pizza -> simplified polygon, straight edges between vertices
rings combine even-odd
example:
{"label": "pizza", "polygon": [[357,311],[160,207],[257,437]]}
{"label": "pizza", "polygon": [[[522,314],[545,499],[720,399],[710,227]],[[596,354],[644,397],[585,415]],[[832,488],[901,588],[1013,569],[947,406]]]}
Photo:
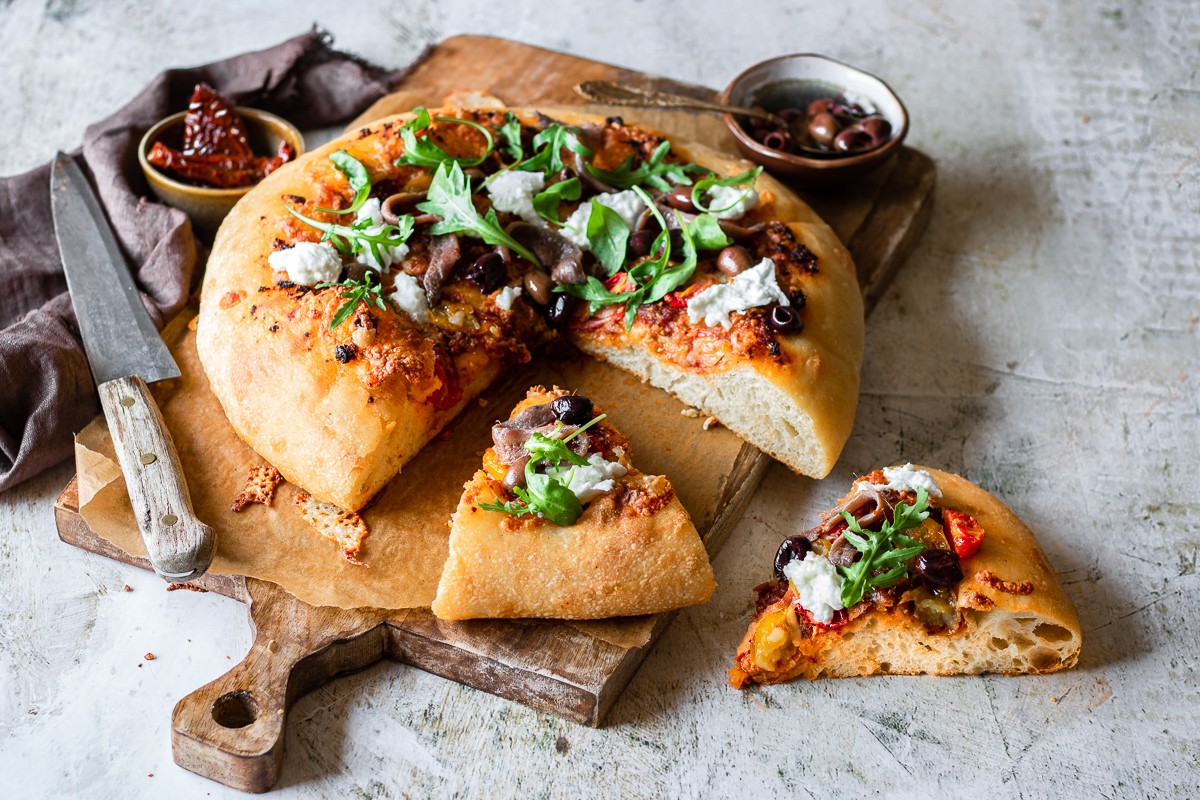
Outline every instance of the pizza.
{"label": "pizza", "polygon": [[565,340],[680,397],[802,474],[827,475],[849,434],[856,408],[863,343],[863,310],[853,263],[833,232],[791,192],[744,161],[622,121],[563,111],[548,116],[534,109],[466,108],[423,110],[374,122],[275,171],[247,194],[221,225],[208,262],[196,335],[200,360],[234,431],[287,478],[317,499],[352,511],[363,507],[464,406],[513,365],[544,356],[546,344]]}
{"label": "pizza", "polygon": [[493,444],[483,454],[482,467],[467,483],[451,522],[449,554],[431,610],[442,619],[534,617],[568,619],[594,619],[656,613],[709,601],[715,586],[712,569],[696,529],[665,476],[643,475],[633,464],[629,443],[590,399],[561,389],[533,387],[507,420],[492,427]]}
{"label": "pizza", "polygon": [[756,614],[738,649],[728,680],[737,688],[807,678],[900,674],[1046,673],[1075,666],[1082,642],[1078,617],[1031,531],[1002,502],[959,476],[908,464],[873,472],[857,481],[836,508],[824,513],[817,526],[784,540],[775,558],[775,579],[757,587]]}

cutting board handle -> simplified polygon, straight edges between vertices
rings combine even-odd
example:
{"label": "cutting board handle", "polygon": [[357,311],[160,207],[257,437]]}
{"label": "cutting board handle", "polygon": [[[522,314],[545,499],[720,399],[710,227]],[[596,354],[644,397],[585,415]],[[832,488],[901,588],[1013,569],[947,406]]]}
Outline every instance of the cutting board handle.
{"label": "cutting board handle", "polygon": [[256,635],[247,655],[232,670],[181,699],[172,712],[172,742],[174,761],[188,770],[242,791],[263,792],[271,788],[279,778],[287,713],[297,698],[339,675],[360,669],[381,659],[386,638],[379,620],[361,612],[306,605],[275,585],[255,580],[246,591],[250,624]]}

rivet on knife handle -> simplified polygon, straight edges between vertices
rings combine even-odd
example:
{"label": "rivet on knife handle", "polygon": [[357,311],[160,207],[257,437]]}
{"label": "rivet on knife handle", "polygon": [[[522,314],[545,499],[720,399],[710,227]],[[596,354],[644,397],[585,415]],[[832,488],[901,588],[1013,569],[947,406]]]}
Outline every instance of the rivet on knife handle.
{"label": "rivet on knife handle", "polygon": [[215,548],[215,535],[211,528],[196,518],[177,453],[158,408],[145,383],[140,377],[132,376],[108,381],[99,385],[99,394],[126,482],[130,498],[150,561],[159,575],[170,581],[187,581],[202,576],[211,562]]}

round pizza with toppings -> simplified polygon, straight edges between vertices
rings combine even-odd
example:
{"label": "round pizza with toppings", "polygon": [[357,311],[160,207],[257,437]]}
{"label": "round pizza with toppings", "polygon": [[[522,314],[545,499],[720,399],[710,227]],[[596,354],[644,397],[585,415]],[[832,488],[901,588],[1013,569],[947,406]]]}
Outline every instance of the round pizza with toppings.
{"label": "round pizza with toppings", "polygon": [[875,471],[857,481],[836,508],[822,514],[819,525],[784,540],[775,557],[774,579],[757,587],[756,614],[738,649],[728,680],[737,688],[804,678],[899,674],[1045,673],[1075,666],[1082,642],[1078,616],[1031,531],[998,499],[958,476],[908,464]]}
{"label": "round pizza with toppings", "polygon": [[563,339],[676,395],[802,474],[827,475],[850,432],[856,407],[863,342],[863,309],[853,263],[835,235],[804,203],[772,178],[730,156],[614,119],[563,111],[550,116],[533,109],[424,109],[378,121],[312,152],[268,176],[239,203],[219,230],[207,267],[197,331],[200,360],[235,432],[290,480],[317,498],[350,510],[361,508],[464,406],[513,365],[539,357],[553,340]]}

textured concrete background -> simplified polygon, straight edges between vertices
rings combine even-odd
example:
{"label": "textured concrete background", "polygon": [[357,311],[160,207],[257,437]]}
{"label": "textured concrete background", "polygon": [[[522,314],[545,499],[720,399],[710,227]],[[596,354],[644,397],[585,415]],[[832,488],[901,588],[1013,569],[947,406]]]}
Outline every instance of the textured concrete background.
{"label": "textured concrete background", "polygon": [[[21,171],[77,144],[85,125],[126,101],[157,71],[267,46],[319,22],[345,47],[384,64],[405,64],[428,42],[461,32],[495,33],[716,87],[753,61],[785,52],[819,50],[882,75],[904,96],[914,120],[910,142],[939,161],[938,202],[929,233],[869,322],[862,398],[855,433],[834,475],[819,484],[773,469],[739,531],[714,564],[721,585],[711,605],[684,612],[645,663],[601,731],[584,728],[388,663],[315,692],[300,702],[290,723],[281,797],[578,796],[853,796],[1124,797],[1200,796],[1197,590],[1200,338],[1199,19],[1194,2],[855,3],[715,2],[508,4],[451,1],[374,4],[216,1],[177,8],[147,3],[9,0],[0,9],[0,172]],[[751,611],[750,587],[764,577],[778,541],[843,492],[853,474],[905,458],[959,471],[1005,499],[1036,531],[1081,614],[1086,640],[1079,670],[1041,678],[885,678],[794,685],[737,693],[723,675]],[[0,797],[237,796],[172,765],[168,715],[175,699],[226,670],[250,644],[240,605],[215,596],[164,592],[159,580],[62,545],[55,538],[50,504],[72,472],[66,465],[0,498]]]}

